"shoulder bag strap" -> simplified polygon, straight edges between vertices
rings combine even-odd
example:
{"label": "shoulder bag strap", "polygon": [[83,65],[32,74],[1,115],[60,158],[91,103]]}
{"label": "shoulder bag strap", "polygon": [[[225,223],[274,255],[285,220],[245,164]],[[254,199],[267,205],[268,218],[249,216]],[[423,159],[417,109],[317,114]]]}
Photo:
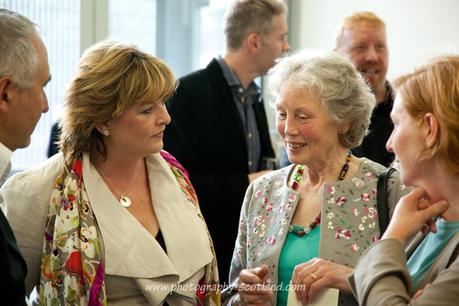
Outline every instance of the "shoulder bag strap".
{"label": "shoulder bag strap", "polygon": [[385,170],[378,175],[377,190],[377,207],[379,224],[380,232],[380,236],[382,236],[386,229],[389,223],[389,214],[387,200],[387,186],[388,180],[391,175],[396,169],[392,168],[388,168],[390,169]]}

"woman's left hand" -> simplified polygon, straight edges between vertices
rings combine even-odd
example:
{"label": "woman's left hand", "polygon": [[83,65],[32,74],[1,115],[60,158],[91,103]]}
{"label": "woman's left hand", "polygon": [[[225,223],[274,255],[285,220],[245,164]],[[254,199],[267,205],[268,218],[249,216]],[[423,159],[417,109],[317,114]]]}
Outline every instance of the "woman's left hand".
{"label": "woman's left hand", "polygon": [[350,288],[347,282],[347,278],[352,274],[353,269],[349,267],[331,262],[331,261],[319,258],[315,258],[305,263],[300,264],[295,267],[292,279],[292,285],[295,289],[297,298],[304,305],[312,302],[320,291],[326,288],[334,288],[338,289],[342,292],[350,293]]}
{"label": "woman's left hand", "polygon": [[408,194],[402,197],[396,207],[394,213],[387,229],[382,238],[383,239],[396,239],[404,246],[417,233],[424,228],[432,232],[436,232],[435,219],[444,212],[445,212],[448,207],[448,203],[444,201],[440,201],[433,203],[425,198],[425,191],[421,188],[416,188]]}

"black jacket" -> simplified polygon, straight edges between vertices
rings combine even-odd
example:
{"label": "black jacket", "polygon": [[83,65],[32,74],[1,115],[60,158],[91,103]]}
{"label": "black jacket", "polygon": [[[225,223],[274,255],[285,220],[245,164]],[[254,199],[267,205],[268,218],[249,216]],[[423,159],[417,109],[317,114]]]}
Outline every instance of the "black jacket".
{"label": "black jacket", "polygon": [[[197,193],[201,209],[205,218],[215,246],[221,282],[227,282],[234,245],[237,235],[240,211],[244,195],[248,186],[248,166],[247,145],[245,137],[243,124],[233,99],[232,92],[218,63],[214,58],[206,68],[195,72],[180,79],[180,84],[175,94],[167,103],[167,107],[172,119],[171,124],[166,128],[164,140],[165,144],[165,149],[175,156],[189,172],[191,181]],[[274,157],[263,102],[259,101],[253,104],[260,136],[262,159]]]}
{"label": "black jacket", "polygon": [[17,306],[21,306],[26,305],[25,300],[25,284],[24,282],[27,271],[26,263],[19,250],[12,230],[8,222],[3,213],[0,210],[0,299],[2,305]]}

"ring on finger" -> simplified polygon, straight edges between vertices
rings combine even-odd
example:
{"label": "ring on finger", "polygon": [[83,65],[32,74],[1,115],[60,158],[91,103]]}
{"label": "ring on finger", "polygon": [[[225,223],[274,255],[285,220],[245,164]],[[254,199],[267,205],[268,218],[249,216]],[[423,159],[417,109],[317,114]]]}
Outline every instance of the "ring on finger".
{"label": "ring on finger", "polygon": [[317,280],[318,278],[318,277],[315,273],[311,272],[313,273],[310,273],[310,276],[314,279],[312,280]]}

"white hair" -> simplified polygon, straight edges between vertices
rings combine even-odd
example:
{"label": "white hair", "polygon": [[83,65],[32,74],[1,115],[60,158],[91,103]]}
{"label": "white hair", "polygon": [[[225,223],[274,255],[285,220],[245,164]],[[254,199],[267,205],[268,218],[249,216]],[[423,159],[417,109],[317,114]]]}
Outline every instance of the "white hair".
{"label": "white hair", "polygon": [[349,124],[350,128],[345,134],[339,135],[339,141],[345,148],[354,148],[361,144],[370,124],[371,114],[376,102],[373,93],[361,75],[347,57],[337,52],[324,53],[307,50],[297,52],[281,58],[275,66],[268,72],[268,89],[276,99],[279,95],[280,89],[287,81],[294,86],[316,93],[332,120],[338,125]]}
{"label": "white hair", "polygon": [[14,85],[22,89],[30,87],[39,69],[39,63],[38,52],[33,44],[32,39],[33,35],[37,34],[36,25],[27,18],[15,12],[6,9],[0,8],[0,77],[10,75]]}

